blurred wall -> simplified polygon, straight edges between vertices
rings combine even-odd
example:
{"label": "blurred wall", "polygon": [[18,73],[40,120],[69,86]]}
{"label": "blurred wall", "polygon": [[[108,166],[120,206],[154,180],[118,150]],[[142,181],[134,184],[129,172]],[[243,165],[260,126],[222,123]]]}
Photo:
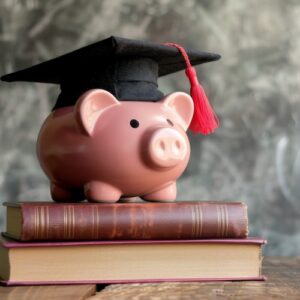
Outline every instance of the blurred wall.
{"label": "blurred wall", "polygon": [[[106,0],[54,0],[50,1],[32,0],[1,0],[0,5],[0,73],[4,74],[51,58],[112,35],[151,40],[159,42],[173,41],[189,47],[223,54],[221,61],[197,67],[199,76],[221,120],[221,127],[213,136],[190,136],[192,145],[192,158],[188,168],[178,184],[179,199],[224,200],[243,200],[249,205],[251,235],[261,235],[269,240],[265,253],[271,255],[300,255],[300,110],[300,2],[295,0],[250,0],[246,1],[226,0],[171,0],[122,0],[118,1]],[[50,110],[58,94],[59,88],[55,86],[27,83],[0,83],[0,202],[26,200],[49,200],[48,183],[40,168],[35,155],[35,143],[39,128]],[[160,79],[160,87],[166,93],[177,90],[188,91],[186,76],[182,72]],[[3,208],[1,220],[3,229]]]}

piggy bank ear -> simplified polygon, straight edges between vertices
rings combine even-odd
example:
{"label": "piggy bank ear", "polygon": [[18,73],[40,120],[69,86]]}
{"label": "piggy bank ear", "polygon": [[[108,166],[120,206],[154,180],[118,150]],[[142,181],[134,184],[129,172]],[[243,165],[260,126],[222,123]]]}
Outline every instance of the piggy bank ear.
{"label": "piggy bank ear", "polygon": [[82,132],[90,137],[93,133],[95,125],[102,113],[111,107],[120,104],[118,100],[110,93],[104,90],[98,89],[94,89],[88,91],[81,96],[76,103],[75,108],[76,120],[79,127]]}
{"label": "piggy bank ear", "polygon": [[182,92],[175,92],[165,97],[162,101],[163,104],[174,111],[178,116],[179,118],[179,122],[184,129],[185,130],[187,130],[188,126],[189,126],[193,116],[194,110],[194,106],[192,98],[187,94]]}

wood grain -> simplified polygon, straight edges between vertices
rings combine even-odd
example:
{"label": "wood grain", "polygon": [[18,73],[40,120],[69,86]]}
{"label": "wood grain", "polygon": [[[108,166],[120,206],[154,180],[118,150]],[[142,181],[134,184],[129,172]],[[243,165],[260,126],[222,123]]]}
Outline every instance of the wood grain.
{"label": "wood grain", "polygon": [[124,285],[118,284],[108,286],[94,296],[88,298],[88,300],[104,300],[118,299],[127,300],[131,299],[140,300],[144,299],[151,300],[169,299],[176,300],[184,300],[188,299],[192,300],[203,299],[290,299],[300,299],[300,257],[295,258],[266,258],[264,262],[264,267],[263,274],[268,275],[268,280],[264,282],[238,282],[184,283],[139,284],[130,284]]}
{"label": "wood grain", "polygon": [[83,300],[88,298],[96,293],[96,285],[61,285],[59,286],[30,286],[8,287],[0,287],[0,299],[3,300],[65,300]]}

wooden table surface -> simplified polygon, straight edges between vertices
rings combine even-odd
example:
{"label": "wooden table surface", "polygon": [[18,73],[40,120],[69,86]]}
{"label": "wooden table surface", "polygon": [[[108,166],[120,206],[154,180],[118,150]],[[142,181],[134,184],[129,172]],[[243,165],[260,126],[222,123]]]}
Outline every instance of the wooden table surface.
{"label": "wooden table surface", "polygon": [[85,299],[90,300],[108,300],[112,299],[129,300],[162,300],[166,299],[175,300],[221,299],[300,299],[300,257],[290,258],[280,258],[270,257],[264,259],[263,267],[263,274],[268,276],[268,280],[264,282],[257,282],[253,281],[249,282],[217,282],[195,283],[170,283],[148,284],[119,284],[109,285],[97,292],[96,285],[50,286],[10,287],[0,287],[0,299],[5,300],[9,299],[14,300],[69,300]]}

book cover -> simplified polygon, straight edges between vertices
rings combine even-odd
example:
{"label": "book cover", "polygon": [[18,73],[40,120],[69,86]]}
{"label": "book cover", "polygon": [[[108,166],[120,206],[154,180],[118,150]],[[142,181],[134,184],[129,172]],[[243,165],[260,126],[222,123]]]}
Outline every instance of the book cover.
{"label": "book cover", "polygon": [[138,240],[167,239],[235,238],[246,238],[248,234],[248,225],[247,206],[240,202],[198,202],[150,203],[129,203],[97,204],[85,203],[75,204],[39,203],[35,202],[13,203],[4,203],[7,207],[7,224],[6,235],[22,241],[63,240],[121,240],[134,239]]}
{"label": "book cover", "polygon": [[114,283],[180,281],[205,281],[228,280],[264,280],[261,271],[262,256],[261,249],[265,241],[257,238],[249,238],[247,239],[171,240],[136,241],[132,240],[124,241],[50,242],[25,243],[6,239],[1,239],[0,252],[0,275],[2,284],[14,285],[69,284],[92,283]]}

